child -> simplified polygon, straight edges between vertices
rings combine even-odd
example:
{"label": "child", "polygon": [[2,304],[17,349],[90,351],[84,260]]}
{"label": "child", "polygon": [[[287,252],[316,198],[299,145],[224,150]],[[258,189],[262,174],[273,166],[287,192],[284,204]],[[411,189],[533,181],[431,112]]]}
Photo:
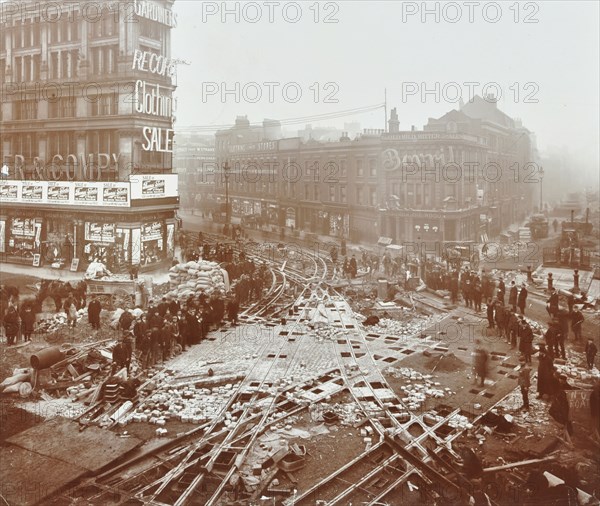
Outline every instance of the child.
{"label": "child", "polygon": [[587,362],[588,369],[593,369],[594,365],[594,360],[597,353],[597,347],[593,341],[592,339],[588,339],[587,343],[586,344],[585,351]]}

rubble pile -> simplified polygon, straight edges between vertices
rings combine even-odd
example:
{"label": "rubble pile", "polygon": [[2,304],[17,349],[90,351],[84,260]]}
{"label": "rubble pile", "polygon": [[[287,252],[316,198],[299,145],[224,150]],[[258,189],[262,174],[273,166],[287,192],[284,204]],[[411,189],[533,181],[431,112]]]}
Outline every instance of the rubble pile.
{"label": "rubble pile", "polygon": [[[568,377],[578,381],[589,382],[593,382],[594,379],[600,379],[600,371],[595,367],[591,370],[576,366],[571,363],[562,364],[558,363],[555,366],[559,373],[566,375]],[[585,363],[583,356],[583,354],[578,354],[581,355],[579,362]],[[571,350],[569,355],[574,355],[577,353]]]}
{"label": "rubble pile", "polygon": [[314,330],[311,331],[317,342],[330,341],[335,341],[339,339],[346,339],[349,334],[346,330],[338,329],[333,327],[321,326],[315,326]]}
{"label": "rubble pile", "polygon": [[[40,320],[36,323],[35,332],[43,333],[47,333],[49,334],[61,330],[67,323],[67,314],[64,312],[59,312]],[[87,308],[82,308],[77,311],[77,324],[87,315]]]}
{"label": "rubble pile", "polygon": [[354,402],[350,402],[348,403],[337,403],[333,404],[321,403],[317,403],[309,405],[309,412],[312,422],[325,422],[326,424],[337,423],[347,426],[353,426],[361,420],[361,408]]}
{"label": "rubble pile", "polygon": [[409,321],[400,321],[393,319],[381,318],[377,324],[369,327],[369,332],[392,335],[395,336],[413,336],[421,332],[432,325],[433,323],[432,317],[420,317],[411,312]]}
{"label": "rubble pile", "polygon": [[[214,419],[223,409],[231,395],[231,390],[239,385],[228,384],[224,386],[211,389],[205,388],[199,388],[192,385],[173,388],[168,386],[160,391],[155,392],[147,398],[144,404],[139,406],[122,423],[135,422],[146,422],[158,425],[163,425],[170,420],[177,420],[187,423],[199,424]],[[227,427],[236,421],[235,417],[227,418],[224,422]]]}
{"label": "rubble pile", "polygon": [[209,295],[216,293],[223,295],[229,288],[229,281],[227,272],[219,266],[216,262],[201,260],[197,262],[191,261],[184,264],[179,264],[172,267],[169,272],[169,281],[170,291],[166,295],[179,299],[183,299],[203,293]]}
{"label": "rubble pile", "polygon": [[420,409],[425,403],[428,398],[434,398],[439,399],[454,393],[448,387],[442,388],[441,383],[432,380],[433,376],[429,374],[422,374],[410,368],[401,368],[387,367],[384,373],[399,379],[402,378],[410,380],[407,384],[400,387],[402,391],[407,395],[400,400],[406,403],[408,409],[414,411]]}

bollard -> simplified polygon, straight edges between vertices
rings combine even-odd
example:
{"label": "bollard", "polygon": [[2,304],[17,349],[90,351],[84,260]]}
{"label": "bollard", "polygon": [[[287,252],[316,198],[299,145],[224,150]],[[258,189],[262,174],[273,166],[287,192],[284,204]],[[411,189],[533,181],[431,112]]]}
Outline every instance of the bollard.
{"label": "bollard", "polygon": [[573,278],[574,284],[573,293],[578,293],[580,292],[579,285],[579,271],[578,269],[574,269],[574,273]]}
{"label": "bollard", "polygon": [[553,275],[550,271],[550,273],[548,273],[548,291],[551,291],[553,288]]}
{"label": "bollard", "polygon": [[528,265],[527,268],[527,281],[528,283],[532,283],[533,282],[532,273],[532,269],[531,265]]}

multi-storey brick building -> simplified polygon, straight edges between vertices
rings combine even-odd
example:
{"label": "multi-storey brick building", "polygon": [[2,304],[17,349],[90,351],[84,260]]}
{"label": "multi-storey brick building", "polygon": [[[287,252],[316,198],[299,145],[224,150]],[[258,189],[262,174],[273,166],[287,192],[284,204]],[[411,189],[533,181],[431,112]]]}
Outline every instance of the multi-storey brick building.
{"label": "multi-storey brick building", "polygon": [[179,176],[179,189],[182,209],[191,210],[207,214],[216,210],[214,195],[216,171],[214,139],[214,135],[201,135],[177,130],[177,141],[174,152],[174,170]]}
{"label": "multi-storey brick building", "polygon": [[229,190],[233,216],[259,215],[263,222],[283,227],[293,225],[296,229],[371,243],[382,237],[389,237],[397,244],[405,242],[442,243],[446,241],[480,241],[497,234],[510,224],[521,220],[532,205],[531,198],[533,186],[522,179],[536,169],[526,165],[534,159],[529,132],[496,108],[495,101],[476,97],[474,101],[437,119],[430,119],[424,130],[400,131],[396,109],[392,111],[388,132],[369,130],[352,140],[345,134],[336,142],[303,141],[299,138],[269,138],[261,128],[251,128],[246,118],[239,118],[234,127],[216,135],[216,160],[219,173],[215,190],[218,200],[225,202],[225,179],[222,167],[226,160],[230,165]]}
{"label": "multi-storey brick building", "polygon": [[0,45],[0,75],[3,85],[1,111],[1,135],[0,152],[5,180],[0,183],[0,253],[2,261],[69,266],[72,258],[78,258],[81,266],[97,257],[115,268],[127,269],[131,264],[149,268],[168,261],[174,254],[175,213],[178,203],[177,176],[171,173],[172,163],[175,63],[171,58],[170,32],[177,22],[172,0],[107,2],[54,2],[25,0],[4,4]]}

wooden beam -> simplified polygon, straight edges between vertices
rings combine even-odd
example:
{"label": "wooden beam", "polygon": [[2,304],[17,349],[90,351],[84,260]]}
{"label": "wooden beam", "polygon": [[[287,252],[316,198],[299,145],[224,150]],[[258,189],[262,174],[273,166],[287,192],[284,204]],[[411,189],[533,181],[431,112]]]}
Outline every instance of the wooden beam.
{"label": "wooden beam", "polygon": [[483,473],[489,473],[521,467],[523,467],[556,460],[556,457],[552,456],[539,459],[534,459],[517,462],[483,469]]}

